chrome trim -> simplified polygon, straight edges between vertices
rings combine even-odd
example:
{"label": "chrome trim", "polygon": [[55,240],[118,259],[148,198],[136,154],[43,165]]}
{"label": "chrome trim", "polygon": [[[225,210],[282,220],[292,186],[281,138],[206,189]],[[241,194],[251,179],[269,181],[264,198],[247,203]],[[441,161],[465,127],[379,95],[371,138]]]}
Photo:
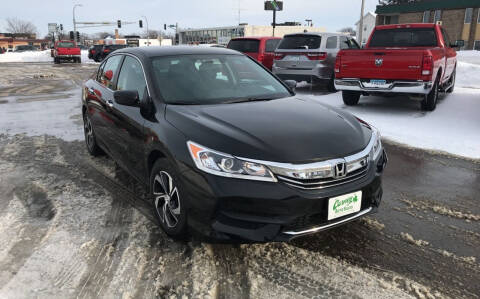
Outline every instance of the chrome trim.
{"label": "chrome trim", "polygon": [[313,233],[330,228],[330,227],[338,225],[355,219],[363,216],[371,212],[374,208],[370,207],[368,209],[361,211],[357,214],[350,217],[337,222],[317,227],[312,228],[307,230],[299,231],[291,231],[283,232],[283,234],[292,235],[296,236],[297,235],[308,234]]}
{"label": "chrome trim", "polygon": [[388,88],[382,88],[368,87],[363,84],[360,79],[354,78],[346,78],[344,79],[334,79],[335,87],[339,90],[361,91],[372,92],[381,92],[404,93],[423,94],[427,94],[430,92],[434,82],[428,81],[394,81],[390,84]]}
{"label": "chrome trim", "polygon": [[[279,180],[292,187],[305,190],[316,190],[334,187],[353,182],[362,178],[366,176],[367,172],[367,168],[361,172],[350,177],[345,177],[341,179],[324,182],[314,183],[303,183],[296,181],[290,180],[283,177],[279,177]],[[313,185],[319,185],[314,187],[308,187]]]}
{"label": "chrome trim", "polygon": [[[251,159],[240,157],[235,157],[237,158],[246,161],[257,163],[268,166],[273,173],[277,175],[296,179],[300,179],[290,174],[294,172],[325,172],[326,176],[314,178],[312,179],[330,178],[334,178],[334,168],[337,163],[353,163],[367,157],[367,165],[372,158],[370,154],[378,136],[380,136],[377,130],[372,127],[372,133],[371,138],[367,146],[361,151],[355,154],[342,158],[333,159],[324,161],[305,164],[298,164],[274,162],[261,160]],[[355,171],[353,169],[349,172]]]}

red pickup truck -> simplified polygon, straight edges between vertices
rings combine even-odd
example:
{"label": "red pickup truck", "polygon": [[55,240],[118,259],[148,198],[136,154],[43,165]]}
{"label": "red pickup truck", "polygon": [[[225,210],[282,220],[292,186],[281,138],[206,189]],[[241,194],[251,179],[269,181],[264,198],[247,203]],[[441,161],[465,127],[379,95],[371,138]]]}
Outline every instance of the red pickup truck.
{"label": "red pickup truck", "polygon": [[452,44],[445,31],[440,25],[432,24],[403,24],[399,25],[387,25],[375,27],[364,49],[349,49],[341,50],[337,55],[335,67],[335,87],[342,92],[343,101],[347,105],[357,105],[361,95],[372,95],[403,94],[420,101],[422,110],[433,111],[436,107],[439,91],[452,92],[454,88],[457,62],[455,47],[462,47],[464,41],[457,41]]}
{"label": "red pickup truck", "polygon": [[81,63],[81,49],[72,41],[57,41],[55,44],[53,51],[54,63],[61,63],[61,62],[66,60],[70,60],[77,63]]}

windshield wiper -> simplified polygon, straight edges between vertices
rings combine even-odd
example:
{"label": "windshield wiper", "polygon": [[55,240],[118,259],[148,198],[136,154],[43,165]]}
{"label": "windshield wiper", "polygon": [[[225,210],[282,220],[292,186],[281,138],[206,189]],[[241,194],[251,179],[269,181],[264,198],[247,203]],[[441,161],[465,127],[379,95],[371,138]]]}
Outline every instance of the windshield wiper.
{"label": "windshield wiper", "polygon": [[226,104],[237,103],[249,102],[262,101],[269,101],[275,99],[273,98],[264,98],[260,97],[254,98],[256,97],[252,97],[250,98],[246,98],[236,99],[222,102]]}

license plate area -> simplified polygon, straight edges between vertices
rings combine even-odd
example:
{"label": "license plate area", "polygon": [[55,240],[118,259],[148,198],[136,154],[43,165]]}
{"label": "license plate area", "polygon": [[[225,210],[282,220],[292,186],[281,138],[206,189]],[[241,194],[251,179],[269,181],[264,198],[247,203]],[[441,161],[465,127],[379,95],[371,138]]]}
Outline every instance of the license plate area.
{"label": "license plate area", "polygon": [[328,204],[328,221],[338,218],[355,213],[360,211],[361,207],[362,197],[362,191],[359,191],[331,198],[330,197]]}
{"label": "license plate area", "polygon": [[386,89],[390,88],[391,84],[386,82],[386,80],[374,79],[372,79],[368,82],[363,82],[364,87],[369,88],[373,88]]}

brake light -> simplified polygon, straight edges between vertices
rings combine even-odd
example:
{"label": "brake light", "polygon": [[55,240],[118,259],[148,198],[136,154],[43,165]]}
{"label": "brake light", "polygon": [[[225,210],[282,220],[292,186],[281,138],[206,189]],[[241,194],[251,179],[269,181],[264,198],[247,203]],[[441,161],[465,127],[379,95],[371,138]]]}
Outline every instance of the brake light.
{"label": "brake light", "polygon": [[280,60],[284,58],[285,56],[285,54],[279,53],[275,53],[274,59],[276,60]]}
{"label": "brake light", "polygon": [[327,57],[327,53],[323,52],[319,52],[321,53],[308,53],[307,56],[310,60],[325,60]]}
{"label": "brake light", "polygon": [[111,51],[108,49],[106,49],[102,52],[107,53]]}
{"label": "brake light", "polygon": [[423,58],[422,71],[422,75],[431,75],[433,71],[433,60],[432,56],[428,56],[426,54]]}
{"label": "brake light", "polygon": [[94,54],[95,54],[95,50],[91,50],[91,53]]}
{"label": "brake light", "polygon": [[341,57],[342,56],[338,55],[337,56],[335,63],[334,71],[335,73],[339,73],[341,69]]}

